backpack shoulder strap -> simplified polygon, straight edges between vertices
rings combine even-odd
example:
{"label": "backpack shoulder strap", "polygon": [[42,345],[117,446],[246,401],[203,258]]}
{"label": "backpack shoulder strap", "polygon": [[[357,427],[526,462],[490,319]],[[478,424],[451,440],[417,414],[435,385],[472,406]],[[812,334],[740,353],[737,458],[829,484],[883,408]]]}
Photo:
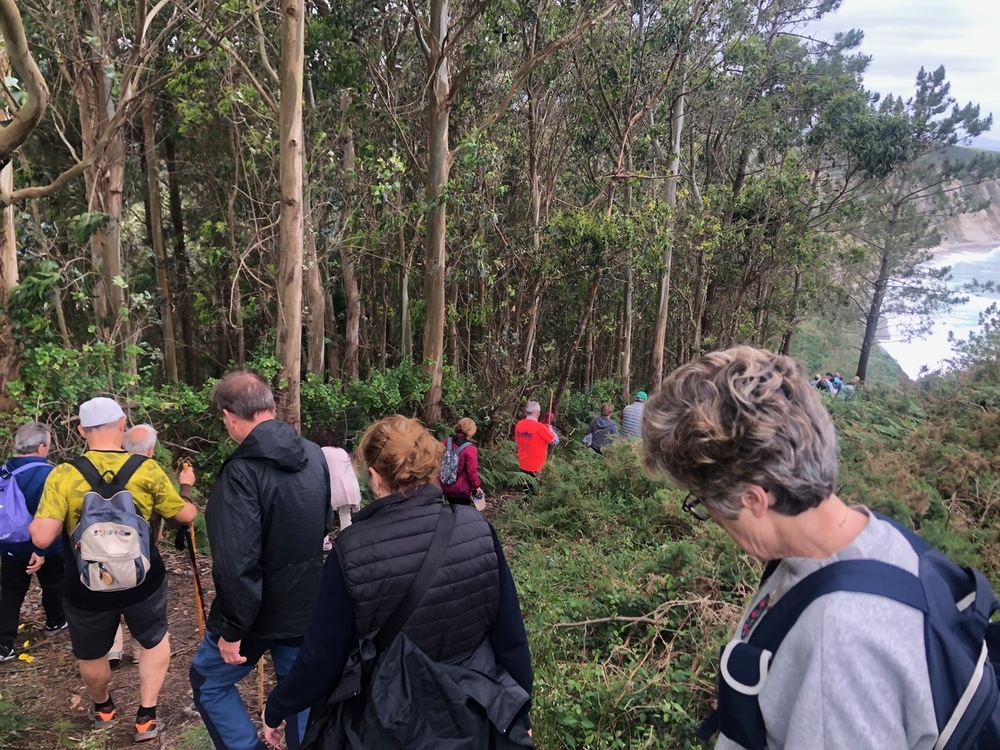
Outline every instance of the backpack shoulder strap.
{"label": "backpack shoulder strap", "polygon": [[453,442],[451,437],[448,437],[446,443],[446,451],[451,451],[453,446]]}
{"label": "backpack shoulder strap", "polygon": [[11,477],[15,477],[29,470],[44,466],[52,466],[47,462],[31,462],[14,469],[10,469],[8,465],[4,464],[0,469],[0,473],[6,474]]}
{"label": "backpack shoulder strap", "polygon": [[917,576],[897,566],[879,561],[865,559],[839,561],[815,571],[797,584],[776,602],[766,616],[762,618],[750,637],[749,642],[774,652],[805,609],[815,600],[827,594],[843,591],[872,594],[888,598],[926,613],[929,609],[923,586]]}
{"label": "backpack shoulder strap", "polygon": [[376,653],[380,653],[395,638],[425,594],[438,569],[448,545],[455,522],[455,507],[445,502],[441,509],[433,538],[416,578],[402,601],[381,627],[375,639]]}
{"label": "backpack shoulder strap", "polygon": [[461,445],[457,448],[457,453],[461,453],[465,448],[471,445],[471,442],[467,441]]}
{"label": "backpack shoulder strap", "polygon": [[91,461],[83,454],[72,459],[70,463],[81,473],[92,489],[97,487],[105,482],[103,475],[97,469]]}
{"label": "backpack shoulder strap", "polygon": [[142,464],[149,460],[147,456],[132,453],[114,477],[112,483],[117,487],[124,488],[125,486]]}

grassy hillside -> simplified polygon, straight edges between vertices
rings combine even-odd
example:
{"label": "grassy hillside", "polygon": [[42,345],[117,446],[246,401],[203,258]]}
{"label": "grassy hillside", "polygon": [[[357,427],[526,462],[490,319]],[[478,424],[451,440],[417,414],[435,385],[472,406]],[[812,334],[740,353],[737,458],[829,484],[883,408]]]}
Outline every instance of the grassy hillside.
{"label": "grassy hillside", "polygon": [[[680,510],[683,494],[648,480],[640,468],[636,444],[617,444],[605,458],[590,452],[568,433],[543,473],[538,491],[526,505],[511,500],[496,519],[522,599],[536,671],[535,734],[539,747],[595,750],[599,748],[694,748],[693,732],[713,702],[718,650],[727,639],[760,575],[760,564],[742,553],[716,524],[696,522]],[[869,387],[851,401],[827,400],[838,430],[841,467],[838,492],[850,503],[861,503],[904,521],[958,561],[982,567],[997,585],[1000,573],[1000,387],[969,388],[951,380],[935,380],[916,386]],[[515,473],[512,445],[483,455],[489,490]]]}

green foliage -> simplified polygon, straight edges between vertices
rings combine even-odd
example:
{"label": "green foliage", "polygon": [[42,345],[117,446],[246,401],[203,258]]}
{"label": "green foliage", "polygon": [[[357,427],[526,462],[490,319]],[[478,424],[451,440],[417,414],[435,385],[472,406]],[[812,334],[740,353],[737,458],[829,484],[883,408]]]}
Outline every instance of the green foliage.
{"label": "green foliage", "polygon": [[0,744],[7,745],[17,740],[22,732],[30,726],[30,719],[23,709],[15,704],[0,698]]}

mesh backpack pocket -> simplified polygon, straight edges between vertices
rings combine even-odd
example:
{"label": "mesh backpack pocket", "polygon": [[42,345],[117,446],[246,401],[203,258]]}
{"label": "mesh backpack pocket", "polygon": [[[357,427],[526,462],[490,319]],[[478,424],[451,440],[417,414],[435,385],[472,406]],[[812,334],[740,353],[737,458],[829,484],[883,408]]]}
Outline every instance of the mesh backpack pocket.
{"label": "mesh backpack pocket", "polygon": [[70,536],[81,582],[89,590],[99,592],[121,591],[133,588],[141,584],[150,568],[150,537],[149,524],[137,511],[132,493],[125,486],[147,457],[132,455],[125,463],[116,475],[100,474],[87,457],[79,457],[72,462],[92,487],[84,496],[80,520]]}

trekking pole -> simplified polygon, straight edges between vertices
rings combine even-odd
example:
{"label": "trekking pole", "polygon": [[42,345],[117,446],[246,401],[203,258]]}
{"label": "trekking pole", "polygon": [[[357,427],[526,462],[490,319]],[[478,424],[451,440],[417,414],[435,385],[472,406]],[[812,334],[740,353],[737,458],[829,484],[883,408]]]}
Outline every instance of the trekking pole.
{"label": "trekking pole", "polygon": [[199,639],[204,637],[207,617],[206,615],[200,573],[197,563],[196,550],[196,533],[193,523],[188,526],[188,543],[193,573],[193,581]]}
{"label": "trekking pole", "polygon": [[[195,604],[199,639],[204,637],[207,619],[205,608],[200,572],[197,562],[196,543],[196,534],[193,522],[185,527],[180,528],[175,539],[175,549],[182,550],[186,544],[188,549],[192,567]],[[182,464],[182,469],[190,467],[190,463],[185,460]]]}
{"label": "trekking pole", "polygon": [[[550,397],[549,408],[546,416],[551,418],[552,412],[554,395],[554,391],[550,391]],[[548,425],[551,427],[551,423]]]}
{"label": "trekking pole", "polygon": [[257,664],[258,709],[258,715],[263,714],[265,705],[264,700],[264,661],[263,654]]}

